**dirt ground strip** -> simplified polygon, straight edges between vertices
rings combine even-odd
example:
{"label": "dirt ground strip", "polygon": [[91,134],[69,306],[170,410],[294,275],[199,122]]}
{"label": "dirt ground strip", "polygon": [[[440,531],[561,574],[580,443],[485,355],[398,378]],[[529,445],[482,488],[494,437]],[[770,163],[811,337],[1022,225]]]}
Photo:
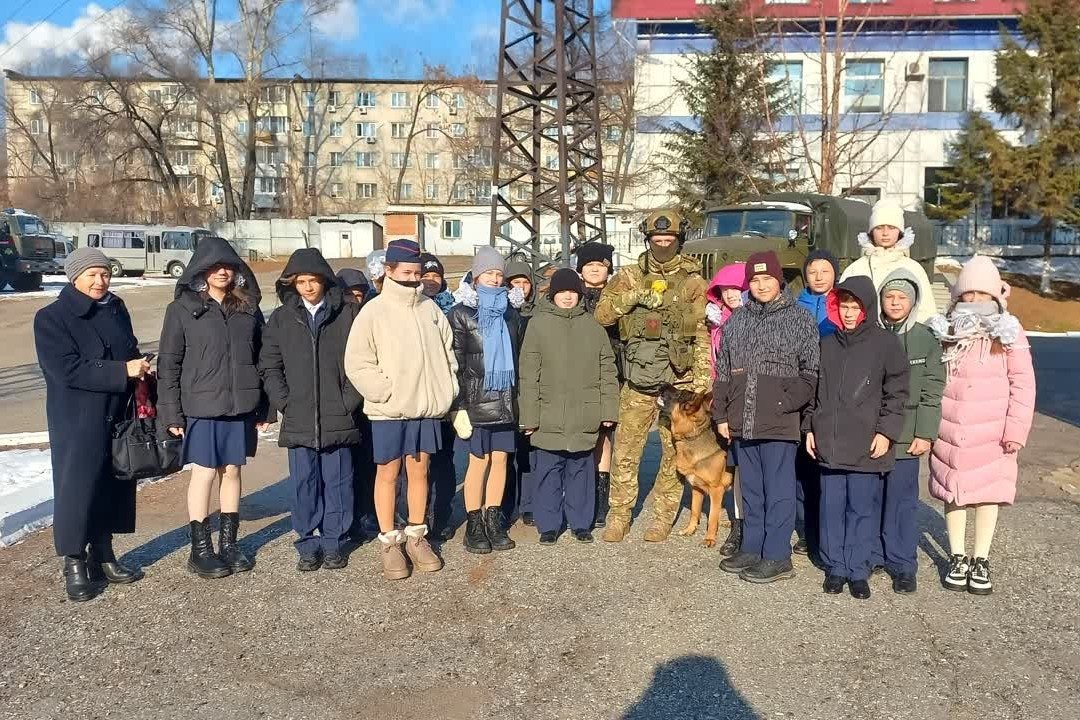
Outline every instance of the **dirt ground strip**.
{"label": "dirt ground strip", "polygon": [[[242,545],[258,562],[254,572],[217,581],[200,581],[185,570],[187,534],[183,522],[184,477],[146,488],[140,494],[139,533],[118,540],[126,561],[144,567],[146,579],[79,605],[65,601],[48,530],[0,554],[0,718],[373,718],[765,718],[1074,719],[1080,716],[1080,560],[1080,505],[1053,479],[1074,470],[1080,430],[1041,416],[1022,471],[1021,501],[1003,514],[993,556],[998,589],[989,599],[947,592],[938,583],[946,537],[938,503],[926,498],[921,508],[920,592],[910,597],[893,595],[884,576],[873,578],[874,597],[866,602],[820,593],[821,573],[799,557],[797,579],[764,587],[750,585],[717,570],[718,554],[685,537],[654,545],[641,542],[642,521],[623,544],[580,545],[565,535],[553,548],[538,546],[534,530],[516,525],[514,551],[479,558],[464,553],[458,539],[443,547],[445,571],[388,584],[378,576],[372,547],[359,547],[345,571],[295,572],[283,451],[265,446],[247,471]],[[645,478],[655,474],[657,446],[651,443],[642,471]]]}

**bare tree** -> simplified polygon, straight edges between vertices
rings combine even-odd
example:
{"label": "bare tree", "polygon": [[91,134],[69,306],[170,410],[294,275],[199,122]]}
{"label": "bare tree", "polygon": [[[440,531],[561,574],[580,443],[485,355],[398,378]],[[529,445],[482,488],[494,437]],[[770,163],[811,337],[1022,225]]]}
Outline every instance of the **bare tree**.
{"label": "bare tree", "polygon": [[[794,97],[793,130],[800,156],[808,165],[812,183],[816,191],[825,194],[835,194],[837,182],[843,179],[845,191],[857,191],[874,179],[900,155],[913,128],[897,131],[894,120],[917,91],[906,73],[891,88],[885,85],[885,61],[881,60],[881,76],[880,89],[871,89],[877,80],[865,81],[861,90],[850,92],[860,82],[850,76],[853,64],[863,59],[862,54],[852,50],[859,37],[869,32],[870,8],[852,8],[853,0],[837,0],[835,6],[819,3],[819,16],[806,23],[784,20],[761,24],[774,40],[779,54],[801,55],[817,82],[806,97]],[[816,47],[805,51],[795,49],[794,35],[817,38]],[[909,23],[898,19],[895,30],[904,31]],[[808,106],[805,113],[798,107],[805,101]]]}

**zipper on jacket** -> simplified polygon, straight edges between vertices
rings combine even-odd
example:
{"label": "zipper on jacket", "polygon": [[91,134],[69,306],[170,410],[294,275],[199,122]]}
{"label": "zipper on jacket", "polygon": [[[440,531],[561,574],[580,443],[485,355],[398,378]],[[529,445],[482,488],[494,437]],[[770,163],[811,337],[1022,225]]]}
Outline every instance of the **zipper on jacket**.
{"label": "zipper on jacket", "polygon": [[315,411],[314,416],[315,448],[317,452],[321,450],[321,419],[319,369],[318,354],[318,336],[321,331],[321,324],[316,326],[313,333],[303,318],[296,318],[297,322],[301,324],[308,333],[311,338],[313,357],[313,371]]}

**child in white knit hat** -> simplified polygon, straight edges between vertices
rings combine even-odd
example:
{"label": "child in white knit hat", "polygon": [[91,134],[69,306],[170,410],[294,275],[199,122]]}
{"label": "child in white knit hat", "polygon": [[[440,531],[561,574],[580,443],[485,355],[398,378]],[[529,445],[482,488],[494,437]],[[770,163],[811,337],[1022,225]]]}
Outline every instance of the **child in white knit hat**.
{"label": "child in white knit hat", "polygon": [[917,278],[920,301],[915,320],[923,323],[937,312],[930,281],[921,265],[910,257],[910,249],[916,239],[911,227],[905,227],[904,210],[896,200],[886,198],[876,202],[871,211],[868,233],[860,233],[858,239],[863,255],[846,268],[839,281],[856,276],[867,276],[872,280],[878,293],[890,274],[902,267],[908,270]]}

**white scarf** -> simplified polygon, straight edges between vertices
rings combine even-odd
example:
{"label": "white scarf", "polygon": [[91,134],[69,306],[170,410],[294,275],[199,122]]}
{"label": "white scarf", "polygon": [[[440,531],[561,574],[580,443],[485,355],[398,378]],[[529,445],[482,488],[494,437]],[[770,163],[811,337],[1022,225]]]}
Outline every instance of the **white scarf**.
{"label": "white scarf", "polygon": [[984,361],[988,356],[993,341],[997,339],[1003,346],[1011,347],[1019,337],[1020,324],[1016,317],[1001,309],[995,301],[988,302],[956,302],[948,317],[938,314],[928,320],[927,325],[940,341],[949,345],[941,358],[948,368],[950,376],[954,375],[962,361],[975,346],[979,346],[979,362]]}

